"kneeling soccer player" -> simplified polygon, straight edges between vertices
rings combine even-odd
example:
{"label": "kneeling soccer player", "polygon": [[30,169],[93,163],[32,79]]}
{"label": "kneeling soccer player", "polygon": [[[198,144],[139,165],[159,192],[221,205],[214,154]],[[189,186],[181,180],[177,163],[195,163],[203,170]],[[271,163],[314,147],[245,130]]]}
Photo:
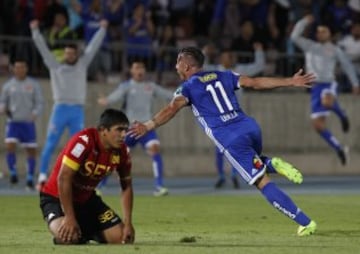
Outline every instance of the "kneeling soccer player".
{"label": "kneeling soccer player", "polygon": [[[129,125],[128,117],[122,112],[114,109],[106,109],[101,115],[97,128],[87,128],[74,135],[66,145],[58,157],[49,180],[40,191],[40,205],[44,218],[47,222],[49,230],[53,236],[55,244],[76,244],[87,243],[90,239],[101,243],[121,244],[134,242],[135,232],[132,222],[133,196],[133,191],[131,175],[131,159],[124,141]],[[123,220],[95,194],[95,189],[99,182],[113,171],[118,171],[122,193],[122,200]]]}

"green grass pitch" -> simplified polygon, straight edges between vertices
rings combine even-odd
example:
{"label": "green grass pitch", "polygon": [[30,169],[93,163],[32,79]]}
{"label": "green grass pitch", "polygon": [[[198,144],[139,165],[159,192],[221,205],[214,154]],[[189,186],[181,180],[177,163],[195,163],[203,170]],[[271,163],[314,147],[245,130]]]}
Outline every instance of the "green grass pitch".
{"label": "green grass pitch", "polygon": [[[276,211],[259,195],[216,195],[180,196],[156,198],[149,196],[135,196],[134,223],[136,231],[136,244],[126,246],[115,246],[90,244],[83,246],[57,246],[53,245],[45,224],[42,220],[38,206],[38,196],[0,196],[0,253],[4,254],[75,253],[139,253],[180,254],[194,253],[198,254],[207,253],[280,254],[278,253],[322,254],[360,253],[360,195],[293,195],[293,198],[300,207],[318,222],[318,231],[316,235],[301,238],[296,236],[297,225],[293,222]],[[105,196],[105,200],[110,206],[119,210],[120,203],[117,196]]]}

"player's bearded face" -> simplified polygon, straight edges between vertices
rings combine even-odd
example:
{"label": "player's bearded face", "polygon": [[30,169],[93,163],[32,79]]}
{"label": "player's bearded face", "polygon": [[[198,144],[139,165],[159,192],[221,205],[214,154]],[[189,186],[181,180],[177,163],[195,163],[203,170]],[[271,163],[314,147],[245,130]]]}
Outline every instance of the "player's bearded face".
{"label": "player's bearded face", "polygon": [[72,65],[76,63],[77,59],[77,50],[73,48],[67,47],[66,49],[65,47],[64,54],[64,59],[65,63]]}
{"label": "player's bearded face", "polygon": [[316,36],[318,41],[321,42],[326,42],[331,39],[331,34],[329,28],[325,26],[318,26]]}

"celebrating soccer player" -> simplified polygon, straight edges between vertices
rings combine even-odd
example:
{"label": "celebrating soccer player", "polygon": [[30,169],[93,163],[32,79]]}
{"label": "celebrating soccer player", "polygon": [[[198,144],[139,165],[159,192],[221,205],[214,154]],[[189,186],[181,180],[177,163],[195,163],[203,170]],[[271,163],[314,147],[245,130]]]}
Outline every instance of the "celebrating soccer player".
{"label": "celebrating soccer player", "polygon": [[243,87],[258,89],[269,89],[277,87],[293,86],[303,88],[314,80],[313,74],[302,74],[302,69],[290,78],[270,78],[266,77],[252,78],[229,71],[203,71],[204,56],[198,48],[192,47],[182,48],[178,55],[176,66],[177,71],[180,77],[184,81],[175,93],[173,100],[155,115],[153,119],[144,123],[138,122],[131,127],[129,134],[134,136],[139,137],[172,119],[180,109],[186,106],[191,106],[193,113],[208,136],[223,153],[232,165],[247,183],[256,186],[271,205],[282,213],[296,222],[299,226],[297,233],[301,236],[310,235],[316,231],[316,223],[312,220],[282,191],[271,180],[267,173],[279,173],[295,183],[301,183],[303,179],[301,173],[293,166],[279,158],[270,158],[262,155],[262,144],[261,129],[255,120],[244,113],[238,103],[235,91]]}

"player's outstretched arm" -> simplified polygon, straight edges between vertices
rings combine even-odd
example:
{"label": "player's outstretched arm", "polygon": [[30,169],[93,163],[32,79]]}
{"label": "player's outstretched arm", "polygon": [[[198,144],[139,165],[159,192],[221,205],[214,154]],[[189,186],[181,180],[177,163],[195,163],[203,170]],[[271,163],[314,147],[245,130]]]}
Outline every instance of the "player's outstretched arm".
{"label": "player's outstretched arm", "polygon": [[315,80],[315,75],[311,73],[307,74],[303,74],[303,70],[301,69],[291,77],[282,78],[274,77],[264,77],[252,78],[245,76],[240,76],[239,81],[240,86],[248,88],[259,89],[270,89],[280,87],[287,87],[291,86],[298,87],[310,87],[312,82]]}
{"label": "player's outstretched arm", "polygon": [[144,123],[139,122],[135,122],[130,129],[129,134],[134,137],[138,138],[142,136],[147,133],[147,132],[156,128],[166,123],[174,117],[180,109],[187,105],[187,99],[183,96],[176,96],[170,103],[159,111],[153,118],[153,119],[148,121]]}

